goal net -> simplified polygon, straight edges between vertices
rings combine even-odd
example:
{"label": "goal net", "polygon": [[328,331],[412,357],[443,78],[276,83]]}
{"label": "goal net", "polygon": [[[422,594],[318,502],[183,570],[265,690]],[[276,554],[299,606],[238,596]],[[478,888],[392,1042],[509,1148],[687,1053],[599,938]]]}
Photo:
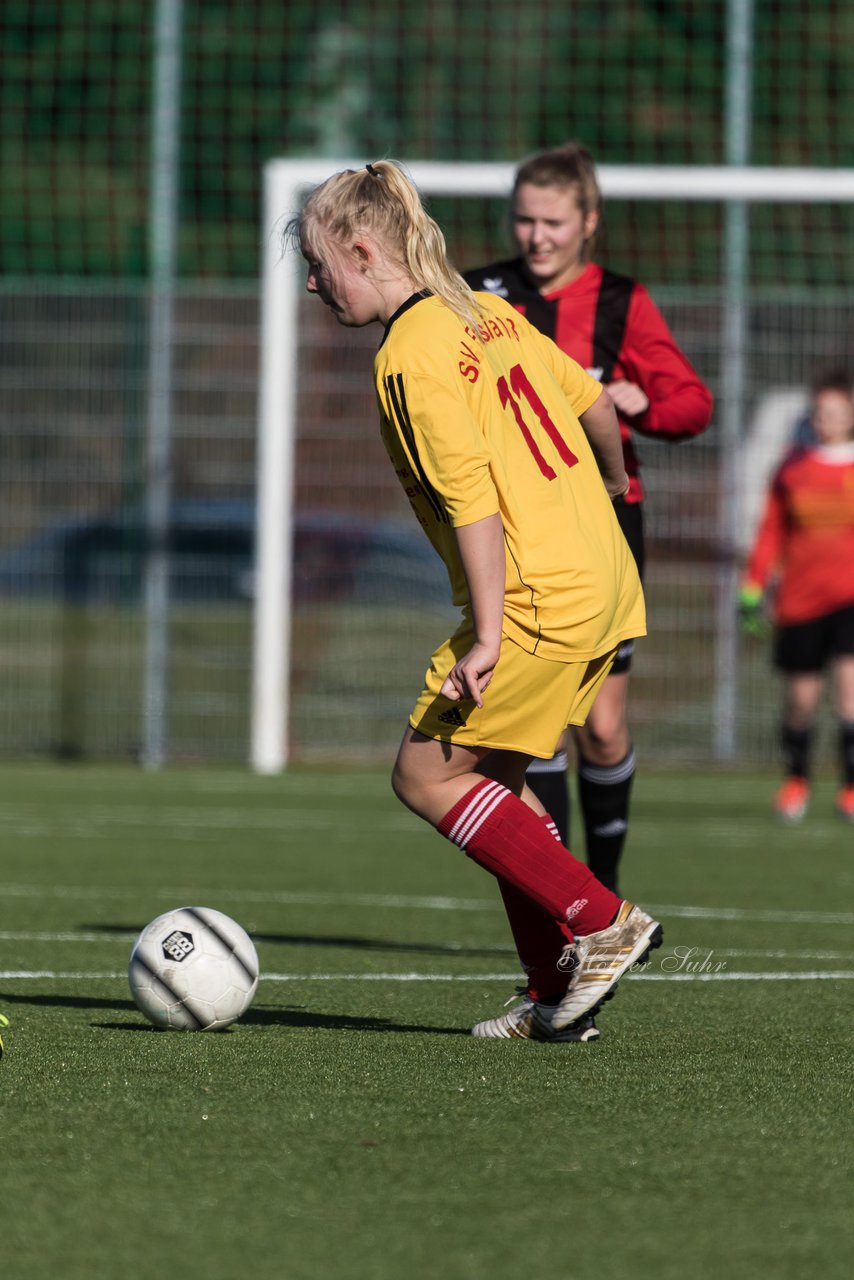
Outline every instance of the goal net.
{"label": "goal net", "polygon": [[[854,171],[842,170],[605,166],[599,169],[606,210],[605,262],[647,284],[683,349],[717,396],[713,426],[701,439],[674,447],[639,438],[647,500],[649,637],[638,646],[632,679],[631,724],[644,758],[661,762],[774,758],[778,695],[766,646],[743,641],[736,629],[735,594],[739,565],[753,532],[765,484],[802,418],[808,385],[815,373],[850,356],[854,307],[845,283],[854,205]],[[305,190],[348,163],[328,160],[275,161],[266,168],[251,755],[257,770],[274,773],[290,760],[366,760],[393,752],[431,652],[453,623],[441,566],[413,521],[379,440],[371,375],[377,332],[344,330],[304,292],[304,264],[281,240],[282,225],[297,208]],[[407,167],[446,233],[452,259],[462,270],[509,254],[505,207],[514,169],[510,164],[413,163]]]}

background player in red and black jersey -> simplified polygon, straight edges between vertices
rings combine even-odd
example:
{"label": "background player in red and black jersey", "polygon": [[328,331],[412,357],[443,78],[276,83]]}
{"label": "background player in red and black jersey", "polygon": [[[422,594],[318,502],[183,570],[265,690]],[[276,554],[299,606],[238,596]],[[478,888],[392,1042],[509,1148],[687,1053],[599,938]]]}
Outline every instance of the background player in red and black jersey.
{"label": "background player in red and black jersey", "polygon": [[[642,504],[644,495],[631,433],[635,432],[674,442],[698,436],[710,423],[713,397],[677,345],[665,321],[644,287],[591,261],[601,217],[601,195],[592,158],[581,144],[572,143],[532,156],[517,168],[512,196],[511,224],[519,255],[464,274],[471,287],[501,295],[606,386],[619,415],[629,490],[616,504],[618,519],[642,574],[644,562]],[[635,760],[626,717],[627,689],[633,642],[625,643],[583,728],[573,731],[577,749],[578,793],[585,826],[587,861],[599,880],[616,889],[618,867],[626,837]],[[564,742],[552,761],[533,764],[527,781],[552,815],[565,842],[569,839],[569,811]]]}

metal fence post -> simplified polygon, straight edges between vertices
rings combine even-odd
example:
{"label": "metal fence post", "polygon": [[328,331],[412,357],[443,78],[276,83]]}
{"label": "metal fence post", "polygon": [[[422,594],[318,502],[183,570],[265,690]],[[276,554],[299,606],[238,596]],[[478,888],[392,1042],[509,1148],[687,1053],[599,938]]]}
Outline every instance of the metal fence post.
{"label": "metal fence post", "polygon": [[144,589],[145,637],[142,763],[150,768],[159,768],[166,760],[168,745],[169,594],[169,531],[172,479],[172,404],[174,324],[174,293],[178,219],[178,181],[180,118],[182,0],[158,0],[155,19],[155,53],[152,109],[150,218],[150,323],[146,468]]}

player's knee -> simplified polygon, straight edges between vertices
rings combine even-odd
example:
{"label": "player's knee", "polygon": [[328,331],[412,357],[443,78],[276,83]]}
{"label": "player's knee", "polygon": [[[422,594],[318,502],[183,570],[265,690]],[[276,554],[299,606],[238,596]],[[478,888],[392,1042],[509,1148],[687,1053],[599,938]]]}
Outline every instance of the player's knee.
{"label": "player's knee", "polygon": [[419,781],[418,776],[407,764],[405,760],[398,757],[392,770],[391,779],[391,787],[396,797],[405,805],[416,812],[420,812],[419,802]]}
{"label": "player's knee", "polygon": [[404,803],[406,803],[406,794],[407,786],[405,770],[402,767],[399,758],[393,766],[390,779],[392,790],[396,797]]}
{"label": "player's knee", "polygon": [[625,721],[621,715],[606,712],[597,716],[594,722],[590,721],[585,725],[581,745],[584,756],[592,763],[604,766],[616,764],[625,758],[630,746],[629,734]]}

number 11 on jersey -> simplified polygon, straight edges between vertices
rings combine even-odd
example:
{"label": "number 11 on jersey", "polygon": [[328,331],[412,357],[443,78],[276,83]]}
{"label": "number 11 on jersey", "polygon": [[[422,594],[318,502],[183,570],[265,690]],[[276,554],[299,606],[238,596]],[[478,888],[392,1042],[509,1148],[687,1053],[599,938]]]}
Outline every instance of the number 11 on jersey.
{"label": "number 11 on jersey", "polygon": [[540,424],[554,444],[561,459],[568,468],[577,464],[578,459],[568,447],[522,367],[517,364],[510,369],[510,387],[504,375],[498,379],[497,387],[502,407],[510,407],[516,422],[542,474],[549,480],[556,479],[556,473],[544,457],[537,445],[530,428],[524,418],[519,398],[523,397],[534,412]]}

